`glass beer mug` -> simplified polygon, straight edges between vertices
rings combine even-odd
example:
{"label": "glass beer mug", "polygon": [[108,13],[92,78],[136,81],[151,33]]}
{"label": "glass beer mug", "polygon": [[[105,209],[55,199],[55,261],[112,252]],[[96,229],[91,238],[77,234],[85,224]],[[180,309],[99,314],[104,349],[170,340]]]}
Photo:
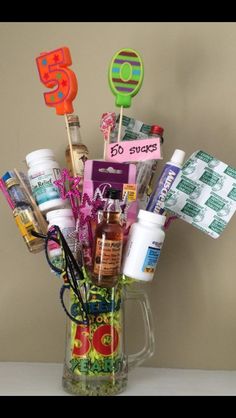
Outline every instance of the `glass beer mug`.
{"label": "glass beer mug", "polygon": [[[151,311],[148,298],[145,292],[137,290],[128,290],[126,285],[119,284],[112,288],[106,288],[98,287],[90,283],[86,288],[86,293],[85,302],[87,314],[87,322],[78,321],[77,323],[69,318],[67,320],[65,358],[63,376],[63,386],[66,391],[72,394],[80,395],[93,396],[115,395],[125,390],[128,379],[128,372],[134,367],[139,365],[153,354],[154,350],[154,340]],[[145,342],[143,349],[135,354],[127,355],[125,348],[125,305],[129,299],[138,301],[142,309],[143,324],[144,328]],[[71,290],[69,296],[70,300],[68,306],[71,317],[79,318],[78,311],[78,300]]]}

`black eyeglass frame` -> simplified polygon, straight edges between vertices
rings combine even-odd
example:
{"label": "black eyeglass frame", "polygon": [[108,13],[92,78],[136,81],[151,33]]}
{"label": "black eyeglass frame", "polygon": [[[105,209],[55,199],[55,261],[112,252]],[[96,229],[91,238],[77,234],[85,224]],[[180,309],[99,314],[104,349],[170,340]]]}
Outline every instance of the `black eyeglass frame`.
{"label": "black eyeglass frame", "polygon": [[[33,231],[32,230],[32,235],[36,236],[45,240],[45,253],[47,261],[52,270],[63,278],[64,282],[60,290],[60,298],[63,308],[70,319],[77,324],[89,324],[89,320],[88,315],[86,304],[84,302],[80,292],[80,287],[78,284],[79,281],[83,280],[85,295],[86,296],[87,292],[85,282],[85,277],[82,269],[77,262],[74,257],[63,235],[59,226],[53,225],[50,229],[46,235]],[[79,302],[80,308],[80,315],[86,319],[80,321],[71,315],[68,311],[65,304],[64,299],[65,290],[69,290],[72,289]],[[59,245],[62,251],[62,257],[65,262],[65,266],[61,269],[55,266],[51,261],[49,253],[49,241],[53,241]],[[59,239],[55,236],[59,235]]]}

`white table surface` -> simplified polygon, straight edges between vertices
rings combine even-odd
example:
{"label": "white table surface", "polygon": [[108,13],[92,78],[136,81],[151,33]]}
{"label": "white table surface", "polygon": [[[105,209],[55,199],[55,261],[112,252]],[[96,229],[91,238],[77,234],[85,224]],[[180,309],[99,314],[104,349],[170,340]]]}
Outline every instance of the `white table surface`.
{"label": "white table surface", "polygon": [[[215,396],[232,395],[236,395],[236,371],[208,371],[204,370],[172,369],[139,367],[133,370],[129,374],[128,385],[126,391],[117,396],[138,396],[143,395],[160,396],[204,396],[211,395]],[[51,396],[73,396],[66,393],[63,389],[61,384],[63,365],[55,363],[17,363],[2,362],[0,365],[0,396],[4,395],[8,396],[15,395],[22,396],[26,395]]]}

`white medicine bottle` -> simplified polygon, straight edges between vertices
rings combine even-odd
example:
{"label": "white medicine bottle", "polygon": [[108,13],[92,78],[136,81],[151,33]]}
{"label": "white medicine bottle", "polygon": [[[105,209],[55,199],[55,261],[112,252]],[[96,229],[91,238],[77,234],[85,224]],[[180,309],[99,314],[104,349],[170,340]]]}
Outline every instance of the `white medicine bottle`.
{"label": "white medicine bottle", "polygon": [[123,274],[138,281],[142,281],[147,282],[152,280],[154,275],[159,258],[162,246],[165,238],[164,225],[167,216],[165,216],[140,209],[138,215],[138,221],[132,225],[130,229],[128,241],[126,246],[122,263],[122,270]]}
{"label": "white medicine bottle", "polygon": [[45,213],[51,210],[63,207],[65,206],[65,201],[60,198],[59,189],[53,182],[60,178],[60,169],[59,165],[55,160],[54,152],[49,149],[41,149],[32,152],[26,155],[26,163],[29,168],[28,172],[28,176],[33,195],[36,202],[41,212]]}
{"label": "white medicine bottle", "polygon": [[[75,220],[73,214],[72,209],[68,208],[63,208],[65,209],[61,209],[50,211],[48,212],[46,216],[48,223],[48,230],[51,226],[55,225],[59,226],[60,229],[72,253],[74,252],[74,242],[73,233],[75,230],[76,225],[75,224]],[[59,246],[55,242],[51,241],[49,244],[49,251],[52,252],[52,250],[56,250]]]}

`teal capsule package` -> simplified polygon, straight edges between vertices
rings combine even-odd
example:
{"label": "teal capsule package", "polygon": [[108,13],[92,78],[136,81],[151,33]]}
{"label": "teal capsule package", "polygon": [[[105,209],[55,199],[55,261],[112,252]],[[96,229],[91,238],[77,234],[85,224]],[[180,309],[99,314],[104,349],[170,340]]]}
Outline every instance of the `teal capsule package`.
{"label": "teal capsule package", "polygon": [[199,150],[192,154],[183,166],[173,183],[171,188],[166,197],[164,205],[165,209],[170,213],[175,215],[214,238],[218,238],[223,231],[236,210],[236,169],[220,161],[206,152]]}

